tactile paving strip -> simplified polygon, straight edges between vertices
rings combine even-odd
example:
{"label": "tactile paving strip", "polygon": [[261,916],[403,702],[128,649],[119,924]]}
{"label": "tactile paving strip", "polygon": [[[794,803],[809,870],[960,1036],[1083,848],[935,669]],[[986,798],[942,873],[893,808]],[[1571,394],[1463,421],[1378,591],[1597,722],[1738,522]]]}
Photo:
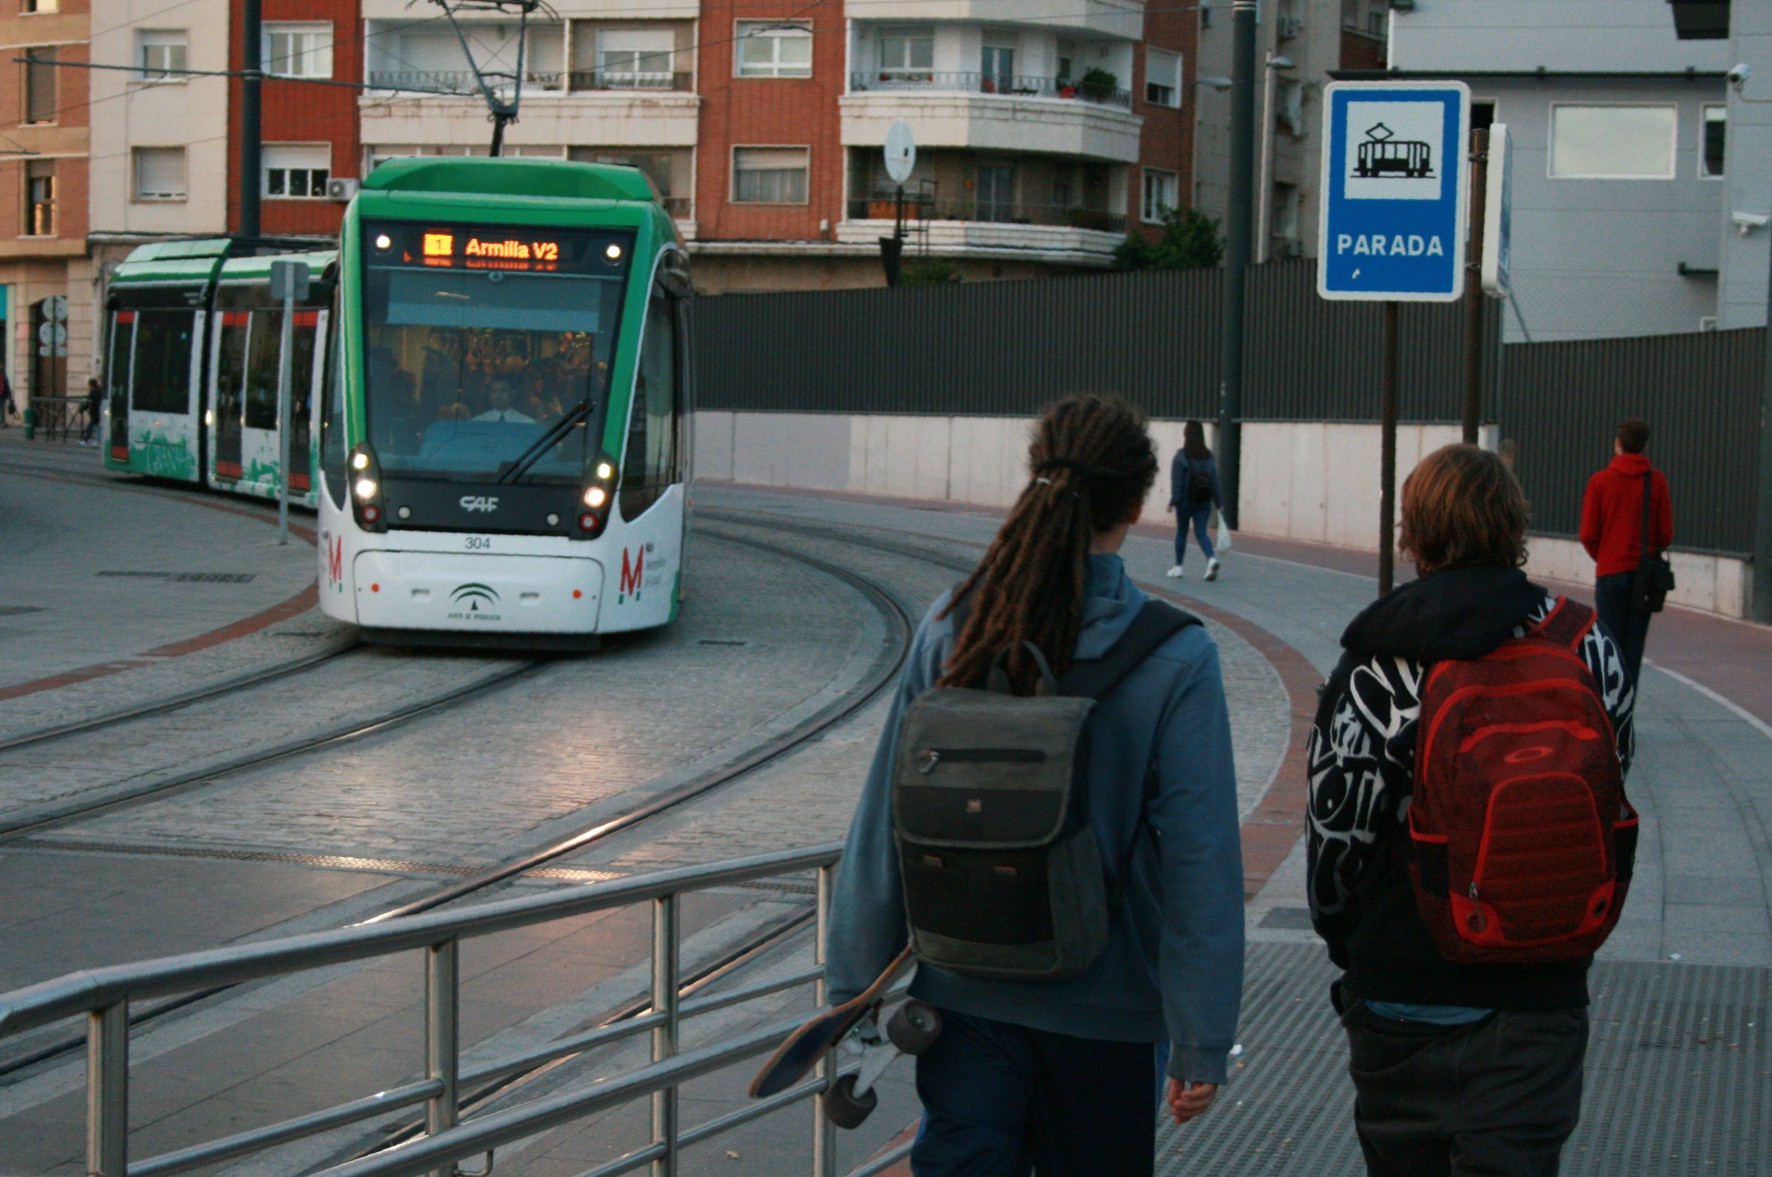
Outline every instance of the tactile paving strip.
{"label": "tactile paving strip", "polygon": [[[1772,1173],[1772,1060],[1767,1021],[1772,1012],[1772,969],[1665,963],[1601,962],[1591,972],[1592,1024],[1581,1124],[1563,1152],[1563,1174],[1579,1177],[1695,1176],[1762,1177]],[[1347,1078],[1345,1044],[1328,1003],[1327,986],[1335,974],[1322,949],[1313,945],[1257,944],[1249,947],[1241,1036],[1245,1052],[1233,1061],[1234,1077],[1209,1115],[1183,1127],[1166,1122],[1158,1134],[1158,1174],[1285,1174],[1291,1177],[1358,1177],[1365,1172],[1352,1126],[1352,1086]]]}

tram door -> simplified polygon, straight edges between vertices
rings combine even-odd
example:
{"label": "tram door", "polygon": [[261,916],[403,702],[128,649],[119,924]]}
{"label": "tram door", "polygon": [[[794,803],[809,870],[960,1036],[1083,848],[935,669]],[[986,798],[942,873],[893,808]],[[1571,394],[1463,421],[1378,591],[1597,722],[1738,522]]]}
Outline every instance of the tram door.
{"label": "tram door", "polygon": [[320,395],[320,373],[316,360],[324,335],[327,312],[313,309],[296,310],[293,326],[290,377],[291,418],[289,485],[292,494],[309,494],[312,490],[312,408]]}
{"label": "tram door", "polygon": [[242,426],[247,348],[252,316],[247,311],[231,310],[217,313],[211,364],[211,386],[213,390],[213,465],[215,477],[220,481],[237,482],[244,476]]}
{"label": "tram door", "polygon": [[136,312],[119,310],[113,314],[108,357],[105,373],[108,384],[109,434],[106,440],[108,457],[113,461],[126,463],[129,458],[128,411],[129,396],[132,383],[136,320]]}

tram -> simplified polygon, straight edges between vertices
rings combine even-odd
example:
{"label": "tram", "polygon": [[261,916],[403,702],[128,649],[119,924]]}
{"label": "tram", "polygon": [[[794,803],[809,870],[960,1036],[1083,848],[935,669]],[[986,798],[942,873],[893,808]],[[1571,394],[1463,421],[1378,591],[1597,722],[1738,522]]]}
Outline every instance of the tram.
{"label": "tram", "polygon": [[[688,255],[644,175],[631,168],[551,160],[436,157],[382,163],[347,209],[337,250],[268,252],[229,240],[163,242],[137,248],[111,278],[104,451],[110,468],[275,499],[287,475],[291,500],[318,510],[321,607],[330,616],[359,625],[372,641],[552,648],[594,645],[600,634],[661,626],[674,618],[681,595],[689,458]],[[270,263],[283,259],[306,261],[313,279],[292,323],[290,470],[280,469],[277,400],[283,308],[269,298]]]}
{"label": "tram", "polygon": [[431,157],[387,162],[370,174],[345,214],[340,240],[332,378],[325,383],[319,462],[320,596],[326,614],[361,626],[370,639],[561,647],[606,633],[660,626],[674,618],[680,596],[688,471],[687,253],[646,179],[635,169],[552,160]]}
{"label": "tram", "polygon": [[[283,307],[269,296],[269,274],[272,257],[245,253],[241,241],[215,239],[148,244],[133,251],[112,276],[108,301],[107,406],[102,437],[106,465],[111,469],[206,485],[256,497],[277,498],[281,487],[277,405]],[[291,501],[312,507],[316,500],[311,474],[313,451],[310,422],[322,372],[315,362],[327,333],[334,252],[293,252],[285,247],[274,256],[305,262],[316,278],[294,315],[291,362]]]}

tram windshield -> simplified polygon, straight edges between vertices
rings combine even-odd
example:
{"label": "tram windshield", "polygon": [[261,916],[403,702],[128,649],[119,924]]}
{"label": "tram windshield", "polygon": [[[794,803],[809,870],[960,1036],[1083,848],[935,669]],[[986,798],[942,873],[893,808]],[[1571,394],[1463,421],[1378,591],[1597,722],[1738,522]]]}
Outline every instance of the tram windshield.
{"label": "tram windshield", "polygon": [[369,435],[383,472],[479,482],[496,481],[577,485],[601,435],[607,410],[609,374],[632,249],[631,232],[365,222],[362,228],[366,411]]}

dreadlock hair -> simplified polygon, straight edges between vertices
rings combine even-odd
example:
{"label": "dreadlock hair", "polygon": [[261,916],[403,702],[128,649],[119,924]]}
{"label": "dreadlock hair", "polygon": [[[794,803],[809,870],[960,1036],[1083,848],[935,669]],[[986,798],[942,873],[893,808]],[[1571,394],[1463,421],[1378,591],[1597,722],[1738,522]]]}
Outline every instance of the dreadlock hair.
{"label": "dreadlock hair", "polygon": [[1143,413],[1116,395],[1070,395],[1049,407],[1035,426],[1029,452],[1030,479],[977,568],[955,592],[947,611],[969,596],[972,601],[938,685],[982,686],[999,651],[1008,650],[1006,670],[1016,694],[1033,695],[1040,680],[1039,668],[1023,642],[1037,646],[1056,676],[1069,667],[1080,626],[1086,588],[1088,554],[1093,538],[1131,520],[1156,478],[1158,464]]}

